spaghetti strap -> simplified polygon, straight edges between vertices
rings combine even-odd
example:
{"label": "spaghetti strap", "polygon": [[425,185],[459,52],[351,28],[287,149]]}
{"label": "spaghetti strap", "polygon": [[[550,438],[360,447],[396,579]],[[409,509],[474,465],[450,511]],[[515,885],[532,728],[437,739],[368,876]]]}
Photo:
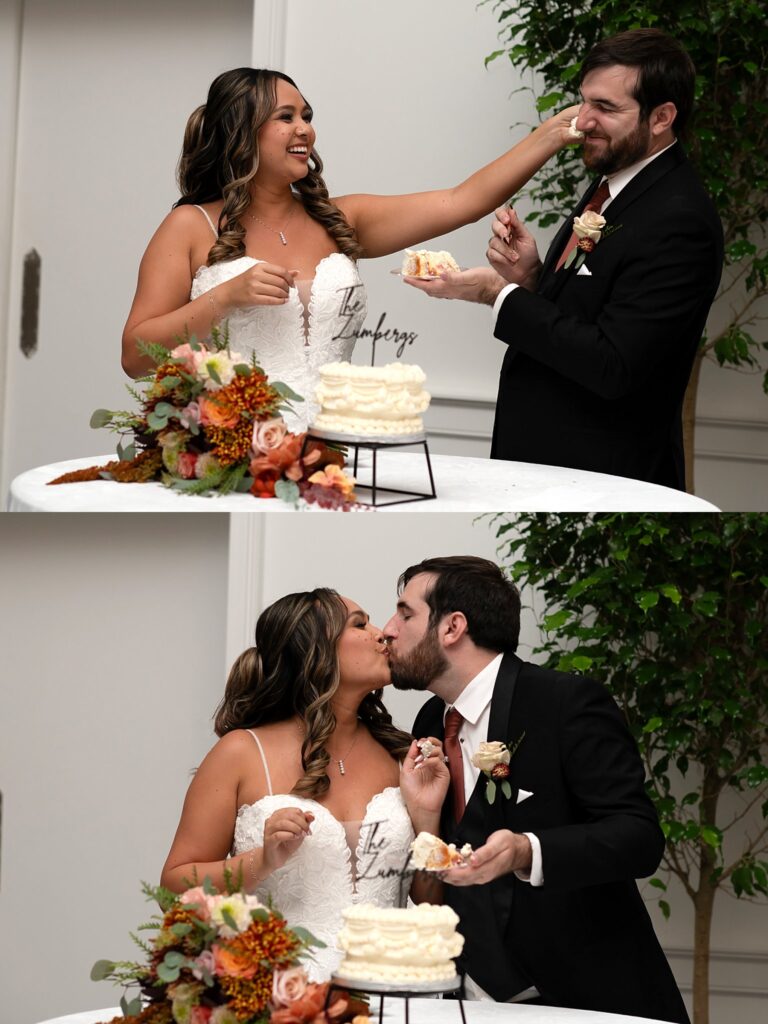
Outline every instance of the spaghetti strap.
{"label": "spaghetti strap", "polygon": [[[215,226],[210,217],[203,207],[198,205],[194,204],[197,209],[203,214],[209,225],[213,233],[215,238],[218,239],[218,232]],[[257,738],[257,743],[259,742]],[[255,734],[254,737],[256,739]]]}
{"label": "spaghetti strap", "polygon": [[253,737],[258,747],[261,757],[265,773],[268,789],[268,795],[273,795],[273,791],[270,774],[267,762],[261,742],[256,733],[250,729],[245,730]]}

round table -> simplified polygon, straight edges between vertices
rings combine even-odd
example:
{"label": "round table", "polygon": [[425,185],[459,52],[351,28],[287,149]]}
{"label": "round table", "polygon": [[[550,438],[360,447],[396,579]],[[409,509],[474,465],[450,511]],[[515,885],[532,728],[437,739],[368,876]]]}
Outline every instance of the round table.
{"label": "round table", "polygon": [[[479,1001],[466,1001],[464,1005],[467,1024],[498,1024],[512,1020],[524,1024],[665,1024],[647,1018],[589,1011],[540,1006]],[[458,1003],[434,999],[410,999],[410,1019],[413,1024],[451,1024],[454,1020],[459,1024],[460,1020]],[[78,1013],[41,1022],[39,1024],[103,1024],[122,1014],[118,1007]],[[388,997],[385,1002],[383,1021],[387,1024],[404,1024],[404,1000]],[[378,1021],[378,1012],[373,1013],[374,1005],[373,999],[371,1021]]]}
{"label": "round table", "polygon": [[[437,499],[376,506],[376,513],[536,511],[573,512],[604,511],[719,511],[713,504],[684,492],[636,480],[566,468],[465,457],[431,455]],[[182,495],[157,483],[127,484],[105,481],[48,486],[49,481],[64,473],[109,462],[115,456],[94,456],[38,467],[18,475],[12,483],[7,507],[9,511],[92,512],[195,512],[294,512],[293,508],[278,500],[256,499],[247,494],[207,497]],[[378,485],[416,492],[429,492],[429,481],[424,455],[392,451],[378,455]],[[365,479],[366,462],[362,459],[358,478]],[[323,511],[312,505],[311,511]]]}

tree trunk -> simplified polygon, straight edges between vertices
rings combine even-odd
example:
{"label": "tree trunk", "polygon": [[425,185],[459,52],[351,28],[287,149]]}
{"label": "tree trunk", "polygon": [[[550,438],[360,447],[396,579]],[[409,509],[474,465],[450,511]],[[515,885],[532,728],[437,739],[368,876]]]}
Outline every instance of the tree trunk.
{"label": "tree trunk", "polygon": [[682,414],[684,452],[686,472],[686,492],[694,494],[694,451],[696,404],[698,386],[703,356],[703,351],[701,347],[697,350],[684,398]]}
{"label": "tree trunk", "polygon": [[709,850],[702,853],[701,866],[700,886],[695,898],[693,981],[692,989],[693,997],[693,1024],[709,1024],[709,971],[711,928],[716,887],[708,881],[715,866],[714,858]]}

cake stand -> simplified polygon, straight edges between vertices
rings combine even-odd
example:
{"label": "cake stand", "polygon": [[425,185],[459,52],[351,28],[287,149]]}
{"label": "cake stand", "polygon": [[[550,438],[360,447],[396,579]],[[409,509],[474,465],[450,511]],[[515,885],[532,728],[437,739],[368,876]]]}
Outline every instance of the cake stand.
{"label": "cake stand", "polygon": [[[370,503],[373,507],[436,499],[436,493],[428,447],[425,433],[398,435],[396,439],[391,436],[367,436],[351,435],[323,430],[315,427],[310,427],[306,435],[302,449],[302,456],[309,441],[313,439],[348,446],[353,452],[353,471],[358,487],[372,491]],[[399,448],[408,446],[421,446],[424,453],[430,489],[428,493],[380,486],[377,482],[377,456],[379,451]],[[370,482],[366,483],[357,479],[359,455],[361,449],[371,451],[372,455]],[[400,495],[392,500],[377,501],[377,494]]]}
{"label": "cake stand", "polygon": [[335,989],[351,990],[380,996],[378,1020],[382,1024],[383,1018],[385,996],[400,997],[405,999],[405,1024],[410,1024],[409,1011],[409,1001],[411,997],[430,995],[441,995],[446,993],[460,991],[457,1000],[462,1024],[467,1024],[463,1003],[463,982],[459,975],[447,980],[427,982],[415,982],[398,984],[384,983],[348,978],[342,975],[337,974],[332,976],[329,987],[326,1008],[330,1000],[330,992]]}

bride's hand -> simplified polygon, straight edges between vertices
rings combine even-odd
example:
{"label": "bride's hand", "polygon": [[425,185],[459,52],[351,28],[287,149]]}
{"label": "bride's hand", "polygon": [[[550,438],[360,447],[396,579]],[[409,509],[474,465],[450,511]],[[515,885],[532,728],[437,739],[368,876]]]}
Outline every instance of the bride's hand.
{"label": "bride's hand", "polygon": [[[400,780],[400,788],[412,819],[416,831],[434,831],[439,821],[440,812],[447,793],[450,781],[450,775],[445,759],[441,741],[433,737],[414,740],[402,764]],[[425,756],[423,749],[427,751]]]}
{"label": "bride's hand", "polygon": [[571,130],[571,126],[578,115],[580,110],[580,104],[574,104],[557,113],[545,121],[536,130],[544,133],[552,140],[556,151],[568,145],[580,145],[583,141],[583,135],[574,135]]}
{"label": "bride's hand", "polygon": [[262,305],[283,305],[288,299],[289,288],[293,287],[298,271],[267,263],[259,263],[216,288],[216,303],[224,310]]}
{"label": "bride's hand", "polygon": [[311,824],[315,816],[309,812],[304,812],[297,808],[287,807],[276,810],[266,821],[264,830],[263,849],[263,867],[270,873],[282,866],[296,851],[307,836],[311,834]]}

